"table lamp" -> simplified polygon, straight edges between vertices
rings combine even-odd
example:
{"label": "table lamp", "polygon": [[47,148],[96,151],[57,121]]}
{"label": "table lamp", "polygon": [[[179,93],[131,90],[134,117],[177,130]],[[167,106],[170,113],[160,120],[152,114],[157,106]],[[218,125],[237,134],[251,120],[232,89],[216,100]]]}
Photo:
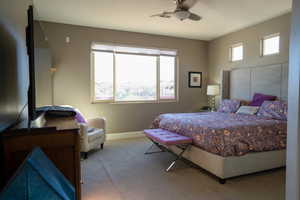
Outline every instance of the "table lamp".
{"label": "table lamp", "polygon": [[211,111],[215,111],[215,96],[218,96],[220,93],[220,89],[219,85],[208,85],[207,88],[207,94],[209,97],[209,103],[208,101],[210,108],[211,106]]}
{"label": "table lamp", "polygon": [[57,73],[57,68],[53,67],[50,68],[51,78],[51,105],[54,105],[54,78],[56,71]]}

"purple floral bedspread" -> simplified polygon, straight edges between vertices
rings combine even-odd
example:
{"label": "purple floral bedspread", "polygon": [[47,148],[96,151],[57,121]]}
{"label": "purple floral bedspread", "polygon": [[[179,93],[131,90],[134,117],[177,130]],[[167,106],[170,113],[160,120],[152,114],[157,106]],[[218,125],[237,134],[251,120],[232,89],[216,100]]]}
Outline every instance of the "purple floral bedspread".
{"label": "purple floral bedspread", "polygon": [[257,152],[286,149],[287,125],[287,121],[277,120],[264,117],[260,117],[255,115],[237,114],[231,113],[211,112],[205,113],[201,113],[189,113],[167,114],[163,114],[157,117],[153,122],[151,128],[160,128],[183,135],[191,137],[194,144],[204,150],[224,157],[233,156],[239,156],[244,155],[249,152]]}

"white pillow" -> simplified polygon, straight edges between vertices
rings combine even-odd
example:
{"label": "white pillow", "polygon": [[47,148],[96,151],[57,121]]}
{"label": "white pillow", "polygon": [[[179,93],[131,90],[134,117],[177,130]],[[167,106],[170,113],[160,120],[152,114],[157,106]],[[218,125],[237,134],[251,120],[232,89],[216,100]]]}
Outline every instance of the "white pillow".
{"label": "white pillow", "polygon": [[239,114],[245,114],[254,115],[258,112],[259,108],[258,106],[241,106],[236,113]]}

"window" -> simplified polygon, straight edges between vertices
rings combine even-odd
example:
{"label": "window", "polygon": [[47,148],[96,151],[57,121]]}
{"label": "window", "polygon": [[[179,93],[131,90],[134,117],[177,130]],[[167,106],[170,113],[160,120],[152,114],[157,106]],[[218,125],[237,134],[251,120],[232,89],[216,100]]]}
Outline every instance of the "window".
{"label": "window", "polygon": [[92,102],[156,102],[173,100],[177,99],[176,61],[177,53],[176,51],[163,50],[122,46],[98,44],[93,44],[91,52],[92,54]]}
{"label": "window", "polygon": [[122,54],[117,54],[116,57],[115,88],[116,92],[115,99],[117,101],[139,101],[156,100],[157,98],[156,90],[157,86],[157,80],[156,82],[157,72],[156,65],[157,65],[155,56],[130,55]]}
{"label": "window", "polygon": [[274,54],[278,54],[280,51],[280,34],[272,34],[274,35],[267,36],[262,39],[261,46],[262,51],[261,51],[262,56],[272,55]]}
{"label": "window", "polygon": [[95,67],[94,69],[95,77],[94,75],[95,81],[94,79],[95,86],[94,84],[95,90],[95,96],[97,100],[109,100],[113,99],[114,95],[113,94],[113,53],[103,52],[94,52],[93,54],[94,62],[94,66],[102,66],[100,67]]}
{"label": "window", "polygon": [[172,57],[165,56],[161,56],[160,59],[160,98],[163,99],[174,99],[175,97],[175,87],[176,89],[175,80],[175,73],[176,75],[175,68],[175,59]]}
{"label": "window", "polygon": [[241,43],[237,44],[236,44],[230,47],[230,61],[234,62],[237,61],[243,60],[243,44]]}

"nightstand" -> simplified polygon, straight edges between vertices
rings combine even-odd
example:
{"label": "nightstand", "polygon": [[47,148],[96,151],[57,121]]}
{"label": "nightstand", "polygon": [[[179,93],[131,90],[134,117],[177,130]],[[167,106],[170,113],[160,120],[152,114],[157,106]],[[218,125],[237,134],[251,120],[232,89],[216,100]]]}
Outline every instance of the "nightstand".
{"label": "nightstand", "polygon": [[211,112],[211,110],[209,109],[200,109],[199,112]]}
{"label": "nightstand", "polygon": [[200,108],[199,112],[211,112],[211,108],[208,106],[204,106]]}

